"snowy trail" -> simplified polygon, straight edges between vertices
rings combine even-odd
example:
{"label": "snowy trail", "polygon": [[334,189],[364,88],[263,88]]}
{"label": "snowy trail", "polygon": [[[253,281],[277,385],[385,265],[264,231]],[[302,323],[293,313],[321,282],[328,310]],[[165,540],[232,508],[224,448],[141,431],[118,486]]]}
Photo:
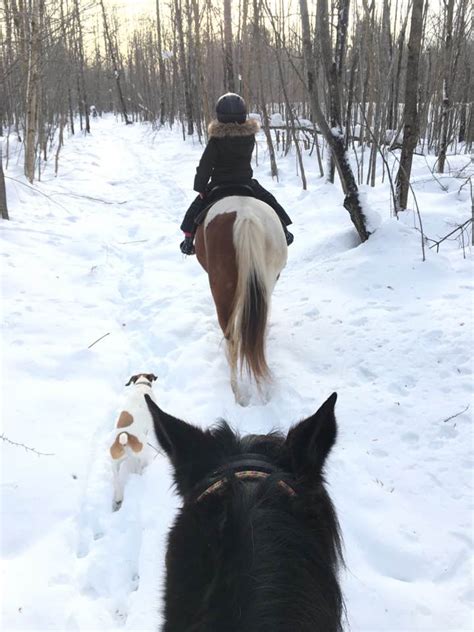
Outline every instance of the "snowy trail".
{"label": "snowy trail", "polygon": [[[313,190],[302,193],[290,160],[282,161],[280,184],[272,184],[264,160],[255,175],[273,190],[294,216],[296,241],[290,250],[289,263],[274,293],[267,354],[276,378],[268,405],[237,408],[232,395],[222,342],[205,276],[194,259],[179,255],[179,219],[193,195],[190,189],[201,147],[167,130],[154,134],[143,126],[124,127],[109,117],[97,123],[91,137],[68,140],[57,180],[46,170],[41,190],[51,199],[9,182],[12,222],[2,228],[1,243],[6,272],[2,280],[5,353],[2,362],[6,436],[55,456],[40,457],[5,447],[2,468],[2,507],[8,519],[2,532],[5,600],[3,630],[153,630],[158,626],[166,533],[176,508],[167,461],[158,456],[142,477],[130,477],[121,511],[111,513],[111,481],[106,448],[124,383],[131,373],[153,370],[159,377],[154,390],[164,410],[205,427],[222,416],[243,432],[266,432],[275,427],[285,428],[316,409],[333,390],[338,391],[339,438],[326,473],[344,533],[348,570],[343,579],[351,630],[355,632],[463,631],[471,629],[472,499],[472,318],[468,306],[473,287],[470,265],[454,245],[422,262],[410,215],[398,223],[387,218],[388,187],[366,191],[370,202],[385,222],[366,244],[358,246],[338,193],[310,173]],[[423,182],[418,193],[428,234],[439,234],[468,213],[469,203],[452,178],[445,193]],[[86,348],[106,332],[110,334],[91,348]],[[427,167],[419,165],[420,181]]]}

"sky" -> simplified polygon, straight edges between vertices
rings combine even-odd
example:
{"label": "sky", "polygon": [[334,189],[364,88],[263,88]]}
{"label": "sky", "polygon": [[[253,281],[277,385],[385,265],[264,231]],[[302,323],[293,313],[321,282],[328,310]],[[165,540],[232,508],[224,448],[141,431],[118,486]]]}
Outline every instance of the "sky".
{"label": "sky", "polygon": [[132,18],[148,14],[154,14],[156,10],[156,0],[107,0],[108,4],[112,6],[115,6],[122,11],[127,13],[128,16]]}
{"label": "sky", "polygon": [[[106,0],[108,5],[117,7],[121,15],[126,14],[129,19],[133,21],[143,16],[155,16],[156,10],[156,0]],[[429,0],[429,6],[432,11],[438,11],[442,0]],[[285,4],[298,4],[298,0],[283,0]],[[382,6],[384,0],[375,0],[376,4]],[[238,1],[234,0],[233,4],[235,9],[238,5]],[[160,0],[162,5],[167,5],[164,0]],[[360,2],[361,4],[361,0],[355,0],[355,3]]]}

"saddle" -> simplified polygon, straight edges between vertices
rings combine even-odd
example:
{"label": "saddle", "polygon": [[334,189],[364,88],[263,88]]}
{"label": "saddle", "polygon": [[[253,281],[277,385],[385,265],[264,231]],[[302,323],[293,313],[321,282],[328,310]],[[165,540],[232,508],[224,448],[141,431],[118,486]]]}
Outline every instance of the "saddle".
{"label": "saddle", "polygon": [[255,193],[251,185],[245,184],[221,184],[212,188],[206,197],[206,206],[197,216],[195,220],[196,227],[197,226],[204,222],[206,216],[212,206],[218,201],[226,197],[233,196],[240,196],[255,197]]}

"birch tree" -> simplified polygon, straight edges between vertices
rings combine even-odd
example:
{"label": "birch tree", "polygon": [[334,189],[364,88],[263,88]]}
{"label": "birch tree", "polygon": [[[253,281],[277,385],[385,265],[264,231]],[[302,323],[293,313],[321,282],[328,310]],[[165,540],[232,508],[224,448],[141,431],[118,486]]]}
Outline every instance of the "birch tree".
{"label": "birch tree", "polygon": [[26,124],[25,147],[24,170],[26,176],[31,183],[34,181],[36,158],[36,145],[38,129],[38,116],[40,81],[40,48],[41,44],[40,23],[41,11],[44,9],[43,0],[32,0],[31,6],[30,29],[30,36],[28,48],[28,72],[26,102]]}

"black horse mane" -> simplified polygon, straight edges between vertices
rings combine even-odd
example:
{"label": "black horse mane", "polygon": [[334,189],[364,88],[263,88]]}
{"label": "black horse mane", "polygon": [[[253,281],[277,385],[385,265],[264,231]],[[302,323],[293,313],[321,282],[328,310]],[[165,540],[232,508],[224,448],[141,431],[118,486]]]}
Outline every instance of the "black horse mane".
{"label": "black horse mane", "polygon": [[[295,495],[290,495],[278,485],[279,475],[277,471],[262,482],[242,481],[230,476],[223,489],[198,502],[185,502],[170,533],[167,561],[168,571],[166,593],[165,632],[342,632],[343,601],[337,577],[337,568],[342,561],[341,538],[335,510],[325,489],[323,475],[319,471],[311,481],[295,478]],[[290,456],[285,448],[285,437],[276,431],[265,436],[252,435],[241,438],[233,432],[224,420],[207,432],[213,439],[213,462],[205,464],[206,454],[197,452],[193,457],[197,471],[209,471],[225,462],[226,458],[248,453],[259,454],[271,459],[286,474],[291,468]],[[179,468],[174,473],[179,488]]]}

